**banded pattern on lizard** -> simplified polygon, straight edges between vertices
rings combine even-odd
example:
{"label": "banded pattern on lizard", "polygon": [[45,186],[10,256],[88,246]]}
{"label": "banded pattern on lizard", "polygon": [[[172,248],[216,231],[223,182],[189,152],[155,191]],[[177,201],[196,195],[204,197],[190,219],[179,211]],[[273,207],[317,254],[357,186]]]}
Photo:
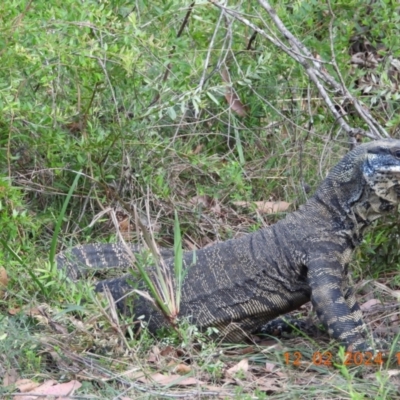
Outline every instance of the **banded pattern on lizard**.
{"label": "banded pattern on lizard", "polygon": [[[331,336],[352,349],[370,348],[360,309],[348,283],[348,265],[355,247],[360,244],[365,230],[373,221],[383,214],[394,211],[400,200],[400,140],[380,140],[361,145],[349,153],[334,167],[313,196],[299,210],[289,214],[282,220],[273,225],[235,240],[230,240],[196,251],[196,262],[193,266],[193,255],[190,251],[184,254],[184,261],[187,271],[182,288],[181,315],[189,317],[199,328],[216,327],[222,337],[228,341],[240,341],[269,321],[293,310],[311,300],[319,318]],[[121,244],[79,246],[57,256],[58,267],[67,269],[69,276],[76,279],[83,265],[92,268],[101,268],[129,266],[130,260]],[[101,292],[106,285],[122,311],[129,309],[129,299],[117,301],[132,289],[130,282],[133,277],[129,274],[119,278],[104,280],[97,284],[96,290]],[[139,296],[134,302],[134,312],[137,317],[143,316],[151,332],[167,324],[162,315],[145,299]],[[173,258],[167,258],[166,263],[171,269],[174,265]]]}

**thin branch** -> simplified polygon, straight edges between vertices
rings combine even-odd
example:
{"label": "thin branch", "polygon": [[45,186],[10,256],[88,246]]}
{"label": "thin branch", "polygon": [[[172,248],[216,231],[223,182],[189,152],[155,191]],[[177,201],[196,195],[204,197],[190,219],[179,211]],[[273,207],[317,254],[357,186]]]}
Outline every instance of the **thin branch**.
{"label": "thin branch", "polygon": [[248,51],[253,50],[252,47],[252,45],[255,40],[257,36],[257,32],[255,31],[254,31],[250,38],[246,47],[247,52]]}
{"label": "thin branch", "polygon": [[[366,135],[372,138],[381,138],[382,134],[387,137],[389,136],[385,129],[382,127],[358,101],[354,96],[352,96],[345,86],[340,85],[333,77],[329,75],[327,71],[321,67],[320,61],[314,58],[313,61],[314,68],[308,65],[306,71],[310,78],[316,83],[314,79],[318,77],[327,82],[335,89],[341,93],[351,101],[361,118],[366,122],[370,129],[372,135]],[[259,0],[260,5],[265,9],[279,30],[289,42],[298,52],[309,57],[313,54],[286,28],[274,10],[266,0]],[[355,132],[354,128],[350,128],[337,111],[334,115],[343,129],[351,136],[355,136],[354,135],[361,132]],[[309,71],[312,71],[312,75],[315,75],[315,78],[311,77]],[[352,130],[350,132],[346,127],[346,125]],[[331,106],[327,103],[328,107],[332,110]],[[307,59],[304,64],[308,64]],[[340,119],[337,118],[339,114]],[[321,90],[320,93],[322,95]]]}
{"label": "thin branch", "polygon": [[[330,0],[327,1],[329,11],[331,16],[331,20],[329,24],[330,43],[331,53],[331,63],[340,81],[343,94],[352,100],[352,97],[347,88],[337,63],[334,51],[333,42],[334,35],[333,30],[333,23],[336,18],[331,6]],[[363,118],[364,120],[368,119],[371,124],[377,124],[377,128],[381,131],[380,133],[387,137],[390,137],[386,130],[372,117],[368,110],[364,107],[358,102],[353,102],[354,107],[360,116],[364,116]],[[355,144],[353,141],[353,145]]]}
{"label": "thin branch", "polygon": [[[184,29],[188,23],[190,15],[195,5],[195,2],[192,2],[189,7],[183,20],[179,30],[176,37],[179,38],[182,34]],[[168,63],[161,82],[165,82],[168,78],[169,74],[171,70],[172,64]],[[149,107],[153,106],[159,99],[160,97],[160,93],[158,92],[154,97],[150,104],[149,103]],[[168,57],[170,60],[175,51],[176,46],[173,46]]]}
{"label": "thin branch", "polygon": [[[287,54],[297,62],[302,65],[309,78],[316,86],[322,98],[340,126],[351,137],[360,134],[375,139],[385,136],[389,136],[385,130],[370,114],[348,90],[337,82],[322,66],[324,63],[314,57],[310,51],[287,29],[274,10],[266,0],[259,0],[260,5],[266,10],[275,25],[283,36],[288,41],[289,46],[284,43],[274,35],[269,34],[264,30],[255,25],[241,14],[218,3],[214,0],[208,0],[213,4],[244,24],[252,29]],[[351,102],[360,116],[368,126],[371,131],[366,131],[360,128],[352,128],[337,109],[331,99],[331,97],[324,85],[323,82],[331,87],[336,92],[341,94]],[[268,24],[265,25],[268,30]]]}
{"label": "thin branch", "polygon": [[215,27],[212,38],[211,39],[209,44],[205,62],[204,63],[203,71],[199,84],[200,91],[203,87],[205,80],[205,78],[210,59],[211,53],[213,49],[214,45],[214,43],[218,30],[220,24],[222,20],[224,13],[223,9],[221,12]]}

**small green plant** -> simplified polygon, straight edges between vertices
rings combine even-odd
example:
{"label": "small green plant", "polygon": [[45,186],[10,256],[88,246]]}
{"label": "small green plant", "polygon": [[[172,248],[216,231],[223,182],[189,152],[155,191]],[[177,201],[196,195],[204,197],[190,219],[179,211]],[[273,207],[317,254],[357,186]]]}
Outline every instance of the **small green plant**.
{"label": "small green plant", "polygon": [[209,373],[212,377],[214,380],[218,380],[222,378],[225,366],[225,365],[222,361],[218,360],[214,361],[216,362],[207,362],[204,366],[205,371]]}
{"label": "small green plant", "polygon": [[77,186],[79,180],[81,176],[80,172],[78,172],[75,177],[73,182],[69,190],[64,202],[57,220],[52,239],[50,247],[49,260],[51,265],[54,266],[55,262],[55,256],[57,248],[57,241],[58,237],[65,214],[67,207],[74,192]]}
{"label": "small green plant", "polygon": [[37,229],[27,211],[23,199],[21,190],[11,185],[9,180],[5,178],[0,178],[0,224],[1,228],[0,235],[0,244],[3,246],[0,249],[0,265],[10,265],[9,257],[21,265],[42,293],[45,294],[46,290],[37,278],[31,269],[18,254],[19,250],[24,247],[28,237]]}
{"label": "small green plant", "polygon": [[[140,221],[136,214],[136,224],[141,228],[145,242],[149,248],[153,256],[154,264],[151,269],[147,269],[142,263],[137,263],[140,274],[150,292],[151,297],[143,291],[135,290],[141,295],[145,297],[156,305],[173,327],[176,327],[178,318],[181,299],[182,284],[185,274],[182,245],[182,237],[177,213],[175,210],[174,235],[174,267],[172,271],[166,264],[161,255],[155,243],[154,239]],[[195,264],[195,252],[192,259]]]}

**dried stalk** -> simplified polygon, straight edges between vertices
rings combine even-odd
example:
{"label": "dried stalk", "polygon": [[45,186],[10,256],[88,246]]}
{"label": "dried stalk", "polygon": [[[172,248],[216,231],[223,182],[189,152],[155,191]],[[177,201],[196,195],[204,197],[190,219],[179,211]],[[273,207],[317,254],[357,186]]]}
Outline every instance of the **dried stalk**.
{"label": "dried stalk", "polygon": [[[346,131],[350,138],[354,138],[357,135],[362,135],[373,139],[377,139],[390,136],[385,129],[377,122],[369,112],[348,90],[344,85],[337,82],[323,67],[324,64],[330,64],[330,62],[324,62],[314,56],[301,41],[296,38],[285,26],[277,15],[275,11],[266,0],[259,0],[260,5],[265,9],[275,26],[282,35],[284,39],[282,40],[273,34],[267,23],[264,22],[266,29],[261,29],[238,12],[229,8],[215,0],[209,0],[210,2],[253,30],[276,46],[280,50],[286,53],[303,67],[310,80],[314,83],[322,98],[341,128]],[[335,96],[339,94],[350,102],[354,107],[358,114],[365,122],[369,126],[369,131],[359,128],[354,128],[349,125],[342,114],[338,111],[333,102],[327,88],[334,91]]]}

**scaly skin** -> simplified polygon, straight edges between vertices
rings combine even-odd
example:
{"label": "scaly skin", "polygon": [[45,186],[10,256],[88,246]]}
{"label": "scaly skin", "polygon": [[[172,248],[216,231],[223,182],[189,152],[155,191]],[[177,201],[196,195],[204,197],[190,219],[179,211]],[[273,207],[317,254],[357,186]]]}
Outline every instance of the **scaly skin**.
{"label": "scaly skin", "polygon": [[[380,140],[361,145],[349,153],[334,167],[313,196],[298,211],[288,214],[286,218],[273,225],[235,240],[230,240],[196,251],[196,263],[193,265],[193,253],[184,253],[184,264],[188,269],[182,286],[181,315],[189,317],[199,328],[216,327],[223,338],[233,342],[241,341],[250,333],[255,331],[267,322],[298,307],[311,300],[319,318],[331,336],[352,349],[369,349],[368,333],[363,323],[361,311],[348,283],[348,266],[355,248],[361,242],[365,229],[377,218],[386,213],[394,211],[400,200],[400,140]],[[129,266],[130,260],[122,245],[97,245],[79,246],[71,250],[71,257],[62,252],[57,259],[58,268],[66,268],[71,278],[78,278],[83,263],[86,268],[101,268]],[[102,281],[95,287],[99,292],[107,285],[121,310],[127,312],[132,302],[128,299],[117,301],[131,290],[131,274],[119,278]],[[148,322],[149,329],[153,331],[167,324],[162,315],[140,296],[134,303],[134,313]],[[173,269],[173,258],[166,258],[166,264]]]}

